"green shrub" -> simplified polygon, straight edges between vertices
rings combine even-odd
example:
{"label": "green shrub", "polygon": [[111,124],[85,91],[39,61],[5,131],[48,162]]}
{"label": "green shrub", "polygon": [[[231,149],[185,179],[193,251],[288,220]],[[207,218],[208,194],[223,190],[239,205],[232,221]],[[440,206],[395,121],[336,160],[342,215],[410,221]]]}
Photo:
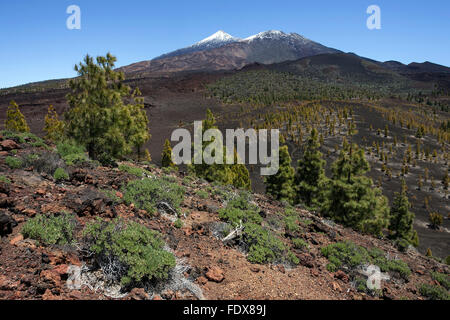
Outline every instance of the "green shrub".
{"label": "green shrub", "polygon": [[344,267],[344,266],[353,269],[364,264],[373,264],[379,266],[382,272],[391,272],[398,273],[403,279],[408,279],[411,273],[411,271],[406,263],[401,260],[391,260],[386,258],[384,253],[382,250],[375,248],[367,250],[366,248],[357,245],[349,241],[345,242],[340,242],[332,244],[321,249],[322,253],[329,261],[327,268],[329,271],[333,272]]}
{"label": "green shrub", "polygon": [[448,265],[450,265],[450,256],[447,256],[445,260],[445,263]]}
{"label": "green shrub", "polygon": [[1,132],[1,133],[5,138],[14,140],[19,142],[20,144],[27,143],[34,147],[43,147],[48,148],[43,139],[30,132],[14,132],[6,130],[2,131]]}
{"label": "green shrub", "polygon": [[143,177],[146,175],[144,174],[150,175],[150,172],[141,168],[127,165],[122,164],[120,165],[119,166],[119,170],[123,172],[126,172],[133,175],[137,177]]}
{"label": "green shrub", "polygon": [[259,215],[257,206],[250,203],[250,195],[246,192],[242,192],[239,196],[229,201],[226,207],[219,210],[219,216],[220,218],[229,222],[235,227],[242,223],[250,222],[260,224],[263,220],[261,216]]}
{"label": "green shrub", "polygon": [[449,275],[442,273],[437,272],[433,272],[431,273],[433,280],[436,280],[439,284],[445,288],[445,289],[450,290],[450,275]]}
{"label": "green shrub", "polygon": [[89,223],[83,231],[83,236],[90,250],[94,254],[96,259],[105,271],[113,260],[116,266],[120,266],[112,276],[119,281],[125,286],[141,283],[155,279],[158,280],[167,278],[169,272],[176,264],[173,254],[164,250],[164,243],[161,234],[135,222],[126,222],[120,219],[117,219],[111,222],[105,222],[98,218],[97,221]]}
{"label": "green shrub", "polygon": [[295,238],[291,240],[294,246],[294,248],[299,249],[306,249],[309,247],[308,243],[304,240],[299,238]]}
{"label": "green shrub", "polygon": [[5,163],[12,169],[18,169],[22,167],[23,166],[23,162],[22,159],[16,157],[8,156],[5,159]]}
{"label": "green shrub", "polygon": [[249,222],[244,225],[243,240],[248,246],[249,250],[247,258],[249,262],[262,264],[265,263],[272,263],[278,260],[281,260],[286,252],[286,247],[283,242],[267,229],[263,228],[261,225]]}
{"label": "green shrub", "polygon": [[203,190],[198,190],[196,193],[197,196],[202,199],[207,199],[209,196],[208,192],[207,192]]}
{"label": "green shrub", "polygon": [[38,215],[32,219],[26,222],[22,229],[21,233],[27,238],[30,238],[46,245],[60,245],[71,244],[74,239],[74,232],[76,225],[76,221],[73,215],[67,214],[63,214],[58,216],[52,216]]}
{"label": "green shrub", "polygon": [[247,246],[248,250],[248,261],[261,264],[266,263],[271,263],[279,261],[288,261],[298,265],[298,258],[294,255],[289,253],[284,243],[270,230],[262,226],[263,219],[259,214],[259,207],[251,203],[250,193],[243,191],[236,197],[229,201],[226,207],[219,210],[219,217],[228,222],[234,227],[238,226],[241,222],[243,225],[243,231],[241,237],[241,242]]}
{"label": "green shrub", "polygon": [[0,182],[8,184],[12,183],[11,182],[11,180],[6,177],[7,176],[1,175],[0,176]]}
{"label": "green shrub", "polygon": [[298,224],[298,217],[299,216],[295,215],[290,214],[292,215],[287,215],[284,219],[285,227],[286,231],[293,233],[297,232],[301,229],[300,228]]}
{"label": "green shrub", "polygon": [[180,228],[184,227],[183,226],[183,223],[181,219],[177,219],[174,223],[174,227],[179,229]]}
{"label": "green shrub", "polygon": [[146,178],[141,180],[134,180],[129,182],[122,190],[124,195],[123,200],[128,204],[134,203],[137,208],[146,210],[150,213],[154,213],[156,211],[158,203],[165,202],[168,204],[178,213],[181,204],[184,198],[185,189],[177,184],[175,183],[169,182],[163,179],[153,178]]}
{"label": "green shrub", "polygon": [[87,161],[87,157],[85,148],[72,140],[66,140],[57,144],[57,152],[67,165],[75,165]]}
{"label": "green shrub", "polygon": [[54,173],[53,175],[54,179],[58,181],[63,180],[68,180],[69,178],[69,176],[67,172],[62,168],[57,168]]}
{"label": "green shrub", "polygon": [[419,287],[419,291],[421,295],[431,300],[450,300],[450,295],[446,289],[440,286],[435,285],[423,284]]}
{"label": "green shrub", "polygon": [[101,192],[106,195],[106,197],[110,200],[115,204],[121,203],[122,201],[122,199],[116,195],[117,190],[107,189],[100,189],[100,193]]}

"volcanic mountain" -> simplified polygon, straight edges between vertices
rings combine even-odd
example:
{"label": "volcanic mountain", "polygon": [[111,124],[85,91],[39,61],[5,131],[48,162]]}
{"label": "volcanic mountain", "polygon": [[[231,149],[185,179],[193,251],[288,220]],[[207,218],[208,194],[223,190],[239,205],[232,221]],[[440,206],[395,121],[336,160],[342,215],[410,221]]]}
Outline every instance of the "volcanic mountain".
{"label": "volcanic mountain", "polygon": [[327,53],[337,53],[341,51],[333,49],[308,39],[296,33],[287,33],[272,30],[270,31],[262,32],[244,39],[234,37],[222,31],[219,31],[212,35],[191,46],[168,53],[158,57],[152,60],[135,63],[121,69],[127,74],[134,73],[143,74],[188,71],[209,71],[238,69],[248,64],[255,63],[269,64],[299,59],[304,57]]}

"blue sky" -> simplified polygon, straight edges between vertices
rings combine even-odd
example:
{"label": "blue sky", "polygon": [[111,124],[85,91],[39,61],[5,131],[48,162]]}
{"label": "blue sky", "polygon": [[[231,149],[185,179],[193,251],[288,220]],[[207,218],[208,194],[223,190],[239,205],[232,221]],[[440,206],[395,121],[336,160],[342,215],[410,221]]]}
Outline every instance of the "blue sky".
{"label": "blue sky", "polygon": [[[84,54],[103,55],[109,51],[118,57],[117,67],[148,59],[194,43],[221,29],[237,37],[245,37],[271,29],[297,33],[328,46],[378,60],[397,60],[404,63],[429,61],[450,66],[450,1],[360,0],[334,0],[256,1],[238,0],[218,1],[213,0],[169,1],[135,0],[119,1],[107,0],[48,0],[32,1],[17,0],[13,1],[0,1],[0,88],[37,81],[76,76],[72,66],[83,59]],[[66,8],[73,3],[81,8],[81,30],[67,30],[66,25],[67,15]],[[367,6],[377,4],[381,9],[381,30],[368,30],[366,26]]]}

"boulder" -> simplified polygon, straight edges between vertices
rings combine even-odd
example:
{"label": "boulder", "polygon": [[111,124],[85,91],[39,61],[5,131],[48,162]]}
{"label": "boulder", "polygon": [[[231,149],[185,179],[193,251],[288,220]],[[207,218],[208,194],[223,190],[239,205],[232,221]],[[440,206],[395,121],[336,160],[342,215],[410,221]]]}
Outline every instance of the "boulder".
{"label": "boulder", "polygon": [[3,140],[5,141],[1,141],[0,144],[3,150],[7,151],[17,149],[19,148],[19,146],[15,141],[11,140]]}
{"label": "boulder", "polygon": [[13,227],[17,226],[17,222],[11,217],[5,213],[4,212],[0,212],[0,236],[4,236],[8,234],[12,233],[12,231]]}
{"label": "boulder", "polygon": [[206,278],[211,281],[213,281],[219,283],[223,281],[225,277],[224,275],[224,271],[220,268],[216,266],[215,266],[208,268],[208,270],[206,273]]}

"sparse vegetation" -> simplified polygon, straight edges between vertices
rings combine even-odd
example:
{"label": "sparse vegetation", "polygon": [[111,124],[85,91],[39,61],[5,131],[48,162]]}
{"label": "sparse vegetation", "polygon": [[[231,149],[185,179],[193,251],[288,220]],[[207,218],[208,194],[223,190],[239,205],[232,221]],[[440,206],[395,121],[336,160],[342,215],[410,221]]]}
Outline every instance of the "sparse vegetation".
{"label": "sparse vegetation", "polygon": [[159,205],[164,202],[168,204],[172,210],[178,213],[183,200],[185,191],[183,187],[173,182],[169,182],[165,179],[152,177],[153,178],[147,178],[140,180],[134,180],[129,182],[123,189],[123,200],[128,204],[133,203],[137,208],[145,210],[150,214],[154,213]]}
{"label": "sparse vegetation", "polygon": [[140,284],[154,279],[159,280],[166,279],[170,270],[175,266],[175,258],[172,253],[164,250],[164,242],[161,235],[157,232],[151,230],[144,226],[132,221],[128,222],[118,219],[111,222],[107,222],[97,219],[97,221],[89,223],[83,231],[83,235],[90,251],[93,253],[98,264],[103,267],[104,272],[109,270],[108,277],[112,280],[120,280],[121,284],[125,286]]}
{"label": "sparse vegetation", "polygon": [[49,216],[43,215],[38,215],[25,223],[21,231],[24,237],[33,239],[45,245],[64,245],[71,244],[74,240],[74,233],[76,225],[75,217],[70,214],[64,213],[60,215],[53,215]]}
{"label": "sparse vegetation", "polygon": [[69,176],[67,172],[62,168],[57,168],[54,173],[53,176],[56,181],[67,180],[69,179]]}
{"label": "sparse vegetation", "polygon": [[8,156],[5,158],[5,162],[8,167],[12,169],[18,169],[22,167],[23,165],[23,160],[17,157],[12,156]]}

